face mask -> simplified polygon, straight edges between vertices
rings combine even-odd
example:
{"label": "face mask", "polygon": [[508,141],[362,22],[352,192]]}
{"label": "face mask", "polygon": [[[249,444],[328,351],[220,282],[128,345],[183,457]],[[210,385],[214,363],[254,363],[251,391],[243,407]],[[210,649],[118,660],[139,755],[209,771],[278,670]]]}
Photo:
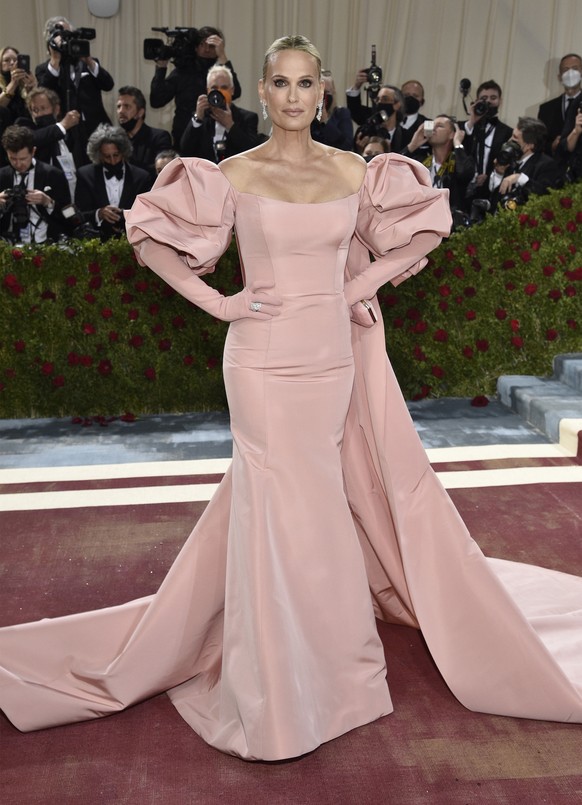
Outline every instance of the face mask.
{"label": "face mask", "polygon": [[389,118],[394,112],[394,105],[391,103],[381,103],[381,102],[377,104],[377,110],[380,111],[385,111]]}
{"label": "face mask", "polygon": [[133,130],[137,123],[137,118],[133,118],[129,120],[119,124],[126,132],[129,132]]}
{"label": "face mask", "polygon": [[562,74],[561,79],[563,86],[567,88],[572,88],[577,86],[581,82],[582,75],[580,71],[576,69],[570,69]]}
{"label": "face mask", "polygon": [[329,111],[332,105],[333,101],[333,95],[331,94],[325,93],[324,96],[324,104],[326,111],[330,112]]}
{"label": "face mask", "polygon": [[44,114],[46,115],[37,116],[34,121],[37,126],[38,127],[42,128],[56,123],[56,119],[55,115],[51,114]]}
{"label": "face mask", "polygon": [[404,95],[405,105],[405,111],[407,115],[414,115],[419,111],[420,107],[420,101],[414,97],[409,95]]}

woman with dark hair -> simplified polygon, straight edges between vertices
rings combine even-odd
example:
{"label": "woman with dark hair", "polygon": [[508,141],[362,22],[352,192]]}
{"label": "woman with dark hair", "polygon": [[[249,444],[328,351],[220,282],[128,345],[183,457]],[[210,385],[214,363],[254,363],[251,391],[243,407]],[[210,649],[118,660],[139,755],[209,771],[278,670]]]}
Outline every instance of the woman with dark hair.
{"label": "woman with dark hair", "polygon": [[[359,156],[312,141],[309,124],[324,102],[319,54],[304,36],[280,38],[268,49],[258,95],[274,131],[268,142],[216,165],[199,159],[176,159],[161,173],[152,191],[139,197],[127,217],[128,235],[140,260],[191,301],[215,317],[231,322],[223,358],[232,432],[234,461],[156,595],[115,608],[0,630],[0,707],[23,730],[106,714],[165,689],[183,718],[212,746],[247,759],[275,760],[297,756],[392,711],[384,653],[374,618],[421,628],[437,665],[460,700],[471,709],[545,719],[582,720],[580,645],[573,640],[582,610],[582,579],[513,563],[488,561],[471,539],[450,500],[431,469],[386,358],[384,333],[375,292],[387,281],[397,284],[417,273],[451,224],[446,192],[432,187],[426,168],[398,154],[379,155],[367,165]],[[234,224],[245,274],[245,289],[227,298],[204,282],[230,241]]]}
{"label": "woman with dark hair", "polygon": [[36,85],[35,75],[18,65],[19,52],[15,47],[7,46],[0,51],[0,133],[7,126],[12,124],[20,117],[31,118],[27,106],[27,95]]}

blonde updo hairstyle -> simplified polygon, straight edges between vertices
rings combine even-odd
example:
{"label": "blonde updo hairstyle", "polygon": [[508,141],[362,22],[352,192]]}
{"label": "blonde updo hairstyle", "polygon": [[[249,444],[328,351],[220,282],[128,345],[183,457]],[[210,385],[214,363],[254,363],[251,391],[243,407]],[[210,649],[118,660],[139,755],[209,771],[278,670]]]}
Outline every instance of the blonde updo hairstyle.
{"label": "blonde updo hairstyle", "polygon": [[321,80],[322,65],[320,53],[315,46],[305,37],[301,35],[290,35],[275,40],[267,50],[265,54],[262,77],[264,82],[266,80],[268,67],[271,57],[277,53],[287,50],[296,50],[304,52],[310,55],[315,59],[317,66],[317,79]]}

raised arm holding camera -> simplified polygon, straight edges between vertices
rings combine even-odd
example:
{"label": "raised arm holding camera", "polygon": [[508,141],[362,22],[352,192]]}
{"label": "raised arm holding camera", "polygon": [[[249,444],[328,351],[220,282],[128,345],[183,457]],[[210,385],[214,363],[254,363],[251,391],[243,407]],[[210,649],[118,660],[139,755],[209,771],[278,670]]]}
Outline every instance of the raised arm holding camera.
{"label": "raised arm holding camera", "polygon": [[96,37],[94,29],[76,28],[64,17],[51,17],[45,24],[45,38],[49,55],[49,59],[36,67],[36,75],[39,85],[52,89],[59,95],[61,111],[63,115],[72,110],[79,112],[80,120],[73,133],[73,151],[76,164],[83,164],[87,162],[86,150],[88,138],[100,123],[112,123],[103,106],[102,92],[112,90],[115,82],[111,76],[90,53],[90,41]]}
{"label": "raised arm holding camera", "polygon": [[8,126],[12,124],[20,117],[30,117],[27,107],[27,96],[36,84],[36,80],[30,71],[30,56],[20,53],[16,48],[8,46],[0,50],[0,133]]}
{"label": "raised arm holding camera", "polygon": [[[159,108],[174,100],[175,108],[172,126],[172,137],[175,148],[179,149],[182,135],[191,118],[196,99],[206,92],[207,73],[212,66],[226,66],[231,72],[233,81],[232,100],[241,96],[241,89],[236,73],[226,54],[224,36],[219,29],[208,26],[200,28],[153,28],[162,32],[168,37],[170,43],[166,45],[159,39],[146,39],[144,43],[144,58],[155,61],[156,68],[150,89],[150,105],[154,108]],[[171,61],[175,68],[167,76],[167,67]]]}

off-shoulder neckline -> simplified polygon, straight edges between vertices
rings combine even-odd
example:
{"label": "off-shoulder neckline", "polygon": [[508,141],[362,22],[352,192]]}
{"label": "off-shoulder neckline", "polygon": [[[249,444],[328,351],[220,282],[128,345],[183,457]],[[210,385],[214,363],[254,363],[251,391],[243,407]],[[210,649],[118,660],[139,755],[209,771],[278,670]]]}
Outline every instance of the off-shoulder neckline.
{"label": "off-shoulder neckline", "polygon": [[358,190],[345,196],[318,202],[295,202],[251,192],[238,190],[223,172],[217,164],[216,169],[220,172],[234,193],[240,196],[248,196],[274,202],[298,206],[314,206],[335,203],[348,200],[355,197],[359,197],[365,184],[367,174],[365,173],[361,184]]}

